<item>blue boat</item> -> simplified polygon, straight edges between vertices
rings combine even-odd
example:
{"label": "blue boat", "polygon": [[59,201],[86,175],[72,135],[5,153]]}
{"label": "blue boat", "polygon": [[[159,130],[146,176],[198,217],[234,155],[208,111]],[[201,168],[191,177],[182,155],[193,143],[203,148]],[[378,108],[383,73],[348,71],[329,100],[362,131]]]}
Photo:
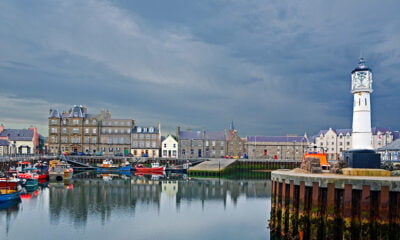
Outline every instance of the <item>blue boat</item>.
{"label": "blue boat", "polygon": [[17,190],[10,190],[0,189],[0,202],[4,202],[14,200],[20,199],[20,195],[21,191]]}
{"label": "blue boat", "polygon": [[96,168],[96,171],[101,172],[116,172],[125,171],[129,171],[131,170],[131,166],[129,164],[128,166],[120,167],[100,167]]}
{"label": "blue boat", "polygon": [[96,171],[103,172],[113,172],[126,171],[130,171],[131,169],[131,165],[127,162],[123,164],[113,164],[113,161],[111,160],[104,160],[102,164],[98,167],[97,166]]}

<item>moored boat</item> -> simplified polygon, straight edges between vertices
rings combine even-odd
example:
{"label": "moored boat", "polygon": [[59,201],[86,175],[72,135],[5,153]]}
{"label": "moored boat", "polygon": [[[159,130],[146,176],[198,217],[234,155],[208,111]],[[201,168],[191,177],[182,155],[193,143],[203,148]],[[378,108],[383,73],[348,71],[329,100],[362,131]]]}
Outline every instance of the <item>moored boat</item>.
{"label": "moored boat", "polygon": [[151,167],[147,167],[142,164],[139,164],[134,167],[135,171],[137,172],[146,173],[157,172],[161,172],[165,171],[165,166],[160,166],[159,163],[155,162],[156,163],[151,163]]}
{"label": "moored boat", "polygon": [[50,164],[49,169],[49,178],[52,182],[52,180],[61,181],[69,179],[71,179],[73,174],[73,168],[70,167],[70,165],[63,161],[53,160],[48,164]]}
{"label": "moored boat", "polygon": [[121,171],[130,171],[131,169],[131,165],[127,162],[119,164],[113,164],[113,161],[111,160],[104,160],[102,164],[95,169],[98,171],[110,171],[114,172]]}
{"label": "moored boat", "polygon": [[23,172],[20,172],[17,174],[18,178],[22,179],[24,180],[22,185],[23,185],[28,192],[34,191],[38,188],[38,184],[39,176],[36,172],[37,169],[35,168],[28,167],[24,168]]}
{"label": "moored boat", "polygon": [[12,177],[10,178],[1,178],[0,181],[1,185],[0,186],[0,202],[6,202],[8,201],[20,199],[20,196],[21,188],[19,185],[19,179],[15,178],[16,177]]}

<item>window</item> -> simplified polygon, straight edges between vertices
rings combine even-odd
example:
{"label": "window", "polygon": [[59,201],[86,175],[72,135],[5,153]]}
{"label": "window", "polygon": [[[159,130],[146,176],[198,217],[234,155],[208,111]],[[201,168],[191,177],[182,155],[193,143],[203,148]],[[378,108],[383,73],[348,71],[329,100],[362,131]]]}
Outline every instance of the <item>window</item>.
{"label": "window", "polygon": [[221,141],[220,144],[222,146],[224,146],[224,141]]}
{"label": "window", "polygon": [[67,124],[67,120],[65,118],[63,121],[64,126],[65,125]]}
{"label": "window", "polygon": [[67,133],[67,129],[65,128],[63,128],[62,131],[63,134],[66,134]]}
{"label": "window", "polygon": [[202,141],[200,140],[198,140],[198,146],[202,147],[200,146],[202,146]]}
{"label": "window", "polygon": [[57,133],[57,128],[51,128],[51,133]]}
{"label": "window", "polygon": [[118,129],[114,129],[114,133],[117,134],[118,134]]}
{"label": "window", "polygon": [[89,134],[89,128],[85,128],[85,134]]}
{"label": "window", "polygon": [[150,147],[150,142],[148,141],[147,140],[145,144],[147,145],[145,145],[147,149],[148,148]]}
{"label": "window", "polygon": [[173,148],[176,148],[176,144],[173,144]]}
{"label": "window", "polygon": [[150,135],[148,134],[146,134],[145,138],[148,139],[150,139]]}
{"label": "window", "polygon": [[177,152],[176,150],[173,150],[172,153],[173,156],[176,156]]}
{"label": "window", "polygon": [[157,134],[156,136],[156,134],[152,134],[151,138],[152,136],[152,139],[156,139]]}
{"label": "window", "polygon": [[150,127],[149,130],[150,133],[153,133],[154,132],[154,128],[152,127]]}
{"label": "window", "polygon": [[113,152],[113,148],[111,148],[113,147],[109,148],[109,152]]}
{"label": "window", "polygon": [[92,131],[93,134],[96,134],[97,133],[97,129],[95,128],[93,128]]}
{"label": "window", "polygon": [[53,124],[57,124],[57,120],[56,119],[52,119],[51,122]]}
{"label": "window", "polygon": [[79,120],[78,119],[74,119],[73,122],[73,124],[77,125],[78,123],[79,125]]}
{"label": "window", "polygon": [[350,142],[346,142],[346,145],[349,146],[350,144]]}
{"label": "window", "polygon": [[108,130],[109,135],[110,134],[112,133],[112,129],[110,127]]}
{"label": "window", "polygon": [[131,129],[128,129],[126,131],[129,135],[131,131]]}
{"label": "window", "polygon": [[138,147],[138,142],[136,141],[134,141],[132,145],[133,145],[134,148]]}
{"label": "window", "polygon": [[182,149],[182,155],[186,155],[186,153],[185,149]]}
{"label": "window", "polygon": [[209,141],[207,140],[205,144],[206,144],[207,148],[209,145]]}
{"label": "window", "polygon": [[156,148],[156,142],[154,140],[151,145],[152,145],[152,148]]}
{"label": "window", "polygon": [[167,150],[163,150],[163,157],[166,157],[167,155]]}
{"label": "window", "polygon": [[166,148],[166,144],[164,142],[164,148]]}
{"label": "window", "polygon": [[103,128],[101,132],[102,132],[104,135],[106,131],[107,130]]}
{"label": "window", "polygon": [[94,124],[92,125],[96,125],[97,123],[98,122],[94,119],[92,123]]}
{"label": "window", "polygon": [[214,141],[212,141],[212,146],[215,146],[216,142]]}
{"label": "window", "polygon": [[181,143],[182,146],[186,146],[186,141],[184,140],[182,140]]}
{"label": "window", "polygon": [[93,137],[92,139],[92,143],[97,143],[97,137]]}
{"label": "window", "polygon": [[73,128],[72,134],[73,133],[74,134],[78,134],[79,132],[79,128]]}
{"label": "window", "polygon": [[85,121],[85,124],[89,124],[89,120],[87,118]]}
{"label": "window", "polygon": [[68,138],[66,137],[62,137],[61,140],[62,143],[67,143],[68,142]]}
{"label": "window", "polygon": [[90,141],[90,137],[85,137],[85,143],[89,143]]}

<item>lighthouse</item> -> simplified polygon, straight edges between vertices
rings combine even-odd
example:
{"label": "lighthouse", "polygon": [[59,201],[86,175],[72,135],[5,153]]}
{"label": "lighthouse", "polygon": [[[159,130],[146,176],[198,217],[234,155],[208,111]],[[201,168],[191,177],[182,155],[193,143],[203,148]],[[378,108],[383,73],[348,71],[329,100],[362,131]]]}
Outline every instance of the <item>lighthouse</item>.
{"label": "lighthouse", "polygon": [[352,134],[352,150],[370,149],[372,150],[371,116],[371,105],[370,96],[373,91],[372,86],[372,71],[366,66],[363,58],[360,58],[359,64],[351,73],[351,78],[352,82],[351,87],[351,92],[354,96],[353,111]]}
{"label": "lighthouse", "polygon": [[373,150],[372,143],[371,120],[371,105],[370,96],[373,91],[372,86],[372,71],[366,66],[363,58],[360,58],[359,64],[351,73],[351,92],[354,96],[353,109],[352,136],[352,149],[344,153],[345,160],[350,168],[380,168],[380,154],[378,154]]}

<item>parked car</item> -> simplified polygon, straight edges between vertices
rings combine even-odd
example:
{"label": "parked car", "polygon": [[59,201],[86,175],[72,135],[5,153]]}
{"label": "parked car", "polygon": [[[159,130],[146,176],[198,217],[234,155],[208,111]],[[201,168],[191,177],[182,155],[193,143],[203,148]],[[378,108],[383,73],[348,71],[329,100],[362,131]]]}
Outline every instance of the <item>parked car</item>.
{"label": "parked car", "polygon": [[94,155],[99,156],[103,156],[103,152],[96,152],[96,154]]}
{"label": "parked car", "polygon": [[121,153],[116,153],[115,156],[123,156],[123,154]]}
{"label": "parked car", "polygon": [[85,154],[82,152],[78,152],[77,155],[82,156]]}

